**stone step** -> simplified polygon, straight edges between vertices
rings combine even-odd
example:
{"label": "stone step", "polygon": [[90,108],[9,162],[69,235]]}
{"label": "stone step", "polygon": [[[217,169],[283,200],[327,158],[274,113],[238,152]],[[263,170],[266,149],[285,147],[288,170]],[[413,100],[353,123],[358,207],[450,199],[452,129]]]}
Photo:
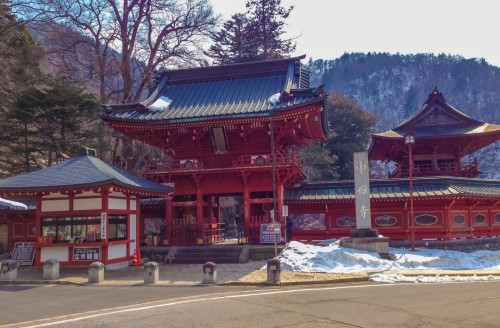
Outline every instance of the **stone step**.
{"label": "stone step", "polygon": [[210,261],[216,263],[239,263],[240,254],[243,248],[241,247],[233,246],[231,247],[179,247],[176,252],[174,257],[170,263],[180,263],[184,264],[193,263],[204,263]]}

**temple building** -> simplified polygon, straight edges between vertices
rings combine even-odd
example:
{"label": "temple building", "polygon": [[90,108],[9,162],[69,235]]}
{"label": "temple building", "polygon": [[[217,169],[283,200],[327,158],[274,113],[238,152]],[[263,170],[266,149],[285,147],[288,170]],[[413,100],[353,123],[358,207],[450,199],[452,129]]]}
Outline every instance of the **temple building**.
{"label": "temple building", "polygon": [[[276,220],[281,223],[285,189],[303,181],[306,177],[303,165],[294,149],[306,147],[311,141],[327,139],[327,123],[325,105],[326,97],[322,89],[309,87],[309,73],[303,69],[300,61],[303,57],[169,71],[162,72],[157,81],[157,86],[148,99],[140,103],[120,105],[105,105],[102,118],[109,127],[125,135],[162,149],[166,157],[150,160],[145,169],[145,177],[156,182],[168,184],[175,188],[174,197],[166,199],[165,212],[155,214],[165,218],[165,244],[187,245],[211,243],[220,240],[218,231],[221,227],[220,196],[237,196],[243,199],[242,223],[245,237],[251,242],[258,242],[261,224],[272,221],[273,209],[277,209]],[[143,235],[149,231],[144,226]]]}
{"label": "temple building", "polygon": [[[372,227],[393,240],[409,240],[413,228],[416,240],[431,239],[446,240],[456,238],[468,238],[500,235],[500,180],[477,179],[478,171],[478,158],[467,162],[467,156],[484,147],[500,140],[500,125],[486,123],[470,118],[448,104],[436,87],[423,106],[404,122],[392,130],[374,134],[368,153],[369,159],[387,162],[394,168],[388,172],[388,179],[370,180],[371,216]],[[294,239],[314,240],[347,236],[356,226],[354,182],[350,181],[334,181],[329,182],[306,183],[286,190],[285,203],[289,205],[290,219],[294,227]]]}

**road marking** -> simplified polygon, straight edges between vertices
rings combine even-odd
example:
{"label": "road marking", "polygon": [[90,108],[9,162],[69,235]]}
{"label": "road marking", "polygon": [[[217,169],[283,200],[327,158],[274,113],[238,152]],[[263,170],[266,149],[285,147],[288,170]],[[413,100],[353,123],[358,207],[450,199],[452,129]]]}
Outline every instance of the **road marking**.
{"label": "road marking", "polygon": [[[154,302],[142,303],[134,305],[111,308],[104,310],[99,310],[104,312],[94,313],[98,311],[93,311],[86,315],[85,313],[75,314],[71,314],[63,317],[72,317],[70,318],[56,321],[37,324],[23,327],[28,328],[46,327],[74,322],[101,317],[111,315],[152,309],[207,301],[242,298],[260,296],[302,292],[336,290],[366,288],[386,288],[407,285],[415,286],[415,283],[401,283],[399,284],[375,284],[365,285],[347,286],[325,287],[283,290],[263,291],[253,291],[241,294],[207,297],[177,301],[159,304],[150,304]],[[13,327],[25,324],[34,323],[32,322],[18,323],[5,326],[6,327]],[[53,319],[55,318],[48,318],[37,320],[35,321],[44,321]],[[463,284],[471,282],[459,282]],[[197,297],[195,296],[191,296],[188,298]]]}
{"label": "road marking", "polygon": [[[145,303],[128,306],[129,307],[134,306],[134,308],[122,308],[124,307],[110,308],[105,310],[106,312],[95,313],[87,315],[83,314],[75,314],[64,316],[67,317],[73,317],[71,318],[22,327],[30,328],[46,327],[74,322],[101,317],[111,315],[152,309],[199,302],[220,300],[227,299],[243,298],[248,297],[273,295],[280,294],[313,291],[336,290],[342,289],[357,288],[380,287],[390,287],[396,285],[361,285],[359,286],[342,286],[332,287],[312,288],[283,290],[279,290],[245,293],[233,295],[227,295],[184,300],[159,304],[142,305]],[[7,326],[17,326],[24,323],[19,323]],[[51,318],[40,319],[44,321],[52,319]],[[29,324],[27,321],[23,324]]]}

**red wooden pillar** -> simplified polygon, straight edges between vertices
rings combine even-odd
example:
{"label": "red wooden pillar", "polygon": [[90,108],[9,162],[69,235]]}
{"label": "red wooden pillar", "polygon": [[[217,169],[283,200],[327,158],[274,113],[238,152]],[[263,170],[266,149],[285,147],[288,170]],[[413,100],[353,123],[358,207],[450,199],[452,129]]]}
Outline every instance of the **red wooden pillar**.
{"label": "red wooden pillar", "polygon": [[452,203],[446,204],[445,203],[444,214],[444,234],[443,238],[447,240],[451,238],[450,234],[451,220],[452,220],[451,215],[451,208],[453,205],[455,201],[450,202]]}
{"label": "red wooden pillar", "polygon": [[216,196],[215,199],[216,204],[215,205],[215,211],[216,223],[221,223],[221,209],[220,200],[220,196]]}
{"label": "red wooden pillar", "polygon": [[197,190],[196,201],[196,220],[197,224],[203,224],[203,195],[202,190],[198,188]]}
{"label": "red wooden pillar", "polygon": [[[109,189],[103,189],[101,192],[102,201],[101,216],[101,243],[107,244],[108,240],[109,231],[109,215],[108,211],[109,205],[109,193],[113,190],[110,186]],[[102,246],[102,255],[101,260],[105,265],[108,260],[108,246]],[[105,228],[105,234],[104,239],[102,233]],[[103,229],[102,225],[103,223],[105,226]],[[102,220],[104,215],[105,221]]]}
{"label": "red wooden pillar", "polygon": [[165,220],[166,226],[172,226],[173,224],[172,205],[172,198],[170,194],[168,194],[164,196],[165,204]]}
{"label": "red wooden pillar", "polygon": [[[42,236],[41,219],[42,196],[42,195],[43,194],[37,194],[35,199],[36,203],[35,214],[35,223],[36,227],[37,243],[38,241],[38,236]],[[37,249],[35,253],[35,264],[36,266],[41,265],[41,249]],[[8,236],[8,240],[11,240],[10,236]],[[8,229],[11,230],[13,229]],[[7,248],[9,247],[8,245]]]}
{"label": "red wooden pillar", "polygon": [[244,211],[243,216],[244,224],[247,225],[250,221],[250,194],[248,186],[245,185],[243,188],[243,203]]}

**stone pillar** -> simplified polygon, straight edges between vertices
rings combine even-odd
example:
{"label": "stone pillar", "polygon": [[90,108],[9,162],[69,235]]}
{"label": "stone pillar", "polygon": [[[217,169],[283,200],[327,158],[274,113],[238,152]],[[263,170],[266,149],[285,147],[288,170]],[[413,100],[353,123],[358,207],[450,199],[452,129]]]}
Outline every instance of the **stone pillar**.
{"label": "stone pillar", "polygon": [[103,281],[104,281],[104,264],[100,262],[94,262],[90,264],[88,274],[88,282],[91,283],[99,283]]}
{"label": "stone pillar", "polygon": [[0,279],[5,280],[13,280],[17,278],[17,261],[13,260],[6,260],[8,261],[1,262],[0,271]]}
{"label": "stone pillar", "polygon": [[154,284],[158,282],[159,280],[159,267],[158,263],[154,262],[149,262],[144,265],[144,284]]}
{"label": "stone pillar", "polygon": [[216,283],[217,275],[217,268],[215,263],[213,262],[206,262],[203,266],[203,274],[202,283],[205,284],[214,284]]}
{"label": "stone pillar", "polygon": [[267,261],[267,284],[278,284],[280,283],[280,279],[281,265],[279,259],[274,258],[276,259],[271,259]]}
{"label": "stone pillar", "polygon": [[59,275],[60,269],[59,261],[55,259],[49,259],[44,262],[43,271],[43,279],[46,280],[55,280],[59,279]]}

